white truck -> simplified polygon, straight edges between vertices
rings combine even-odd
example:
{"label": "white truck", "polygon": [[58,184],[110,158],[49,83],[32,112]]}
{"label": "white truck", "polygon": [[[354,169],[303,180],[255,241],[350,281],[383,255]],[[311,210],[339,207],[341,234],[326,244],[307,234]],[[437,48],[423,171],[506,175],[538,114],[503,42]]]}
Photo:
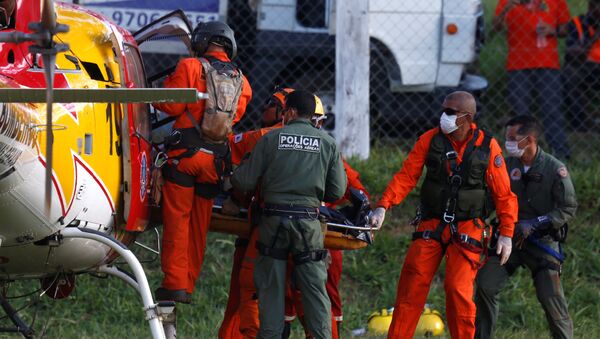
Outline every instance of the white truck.
{"label": "white truck", "polygon": [[[240,53],[238,62],[250,80],[254,91],[254,98],[247,121],[257,121],[257,113],[275,85],[301,87],[314,91],[320,95],[330,111],[334,110],[335,66],[335,0],[173,0],[169,1],[153,0],[78,0],[81,4],[94,8],[133,32],[173,9],[182,8],[193,26],[198,22],[217,19],[227,21],[235,31]],[[432,99],[437,99],[449,89],[461,88],[476,92],[485,89],[487,81],[482,77],[467,73],[467,67],[476,60],[483,41],[483,9],[481,0],[369,0],[370,70],[370,94],[372,119],[387,124],[406,123],[407,118],[415,121],[415,114],[404,116],[418,101],[433,107]],[[145,58],[157,57],[161,61],[165,60],[164,54],[186,54],[185,48],[165,47],[165,40],[145,48]],[[429,122],[438,115],[419,105],[420,116]],[[147,68],[157,63],[146,63]],[[157,73],[149,69],[148,74]]]}

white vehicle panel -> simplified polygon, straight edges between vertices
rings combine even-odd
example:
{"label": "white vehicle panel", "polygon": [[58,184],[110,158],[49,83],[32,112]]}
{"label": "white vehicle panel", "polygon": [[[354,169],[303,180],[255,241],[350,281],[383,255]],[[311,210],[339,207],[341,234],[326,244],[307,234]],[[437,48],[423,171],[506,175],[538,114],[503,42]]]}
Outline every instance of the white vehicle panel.
{"label": "white vehicle panel", "polygon": [[439,14],[420,14],[398,13],[394,14],[377,12],[370,15],[369,20],[370,36],[380,41],[389,48],[399,65],[403,84],[408,86],[434,83],[437,75],[437,69],[439,50]]}

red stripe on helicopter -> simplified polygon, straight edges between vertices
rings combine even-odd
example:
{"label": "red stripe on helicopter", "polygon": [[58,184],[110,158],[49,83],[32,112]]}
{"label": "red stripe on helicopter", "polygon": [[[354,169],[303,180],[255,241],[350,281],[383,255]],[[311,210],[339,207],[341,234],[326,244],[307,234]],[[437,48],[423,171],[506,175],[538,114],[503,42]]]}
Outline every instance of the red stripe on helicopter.
{"label": "red stripe on helicopter", "polygon": [[[104,186],[102,182],[88,165],[81,159],[73,154],[74,162],[80,164],[90,175],[96,182],[101,189],[105,196],[108,202],[112,212],[114,212],[115,211],[113,203],[109,193],[108,192]],[[77,177],[77,167],[75,163],[75,177],[76,179]],[[75,197],[75,191],[74,194],[71,200],[71,204],[69,205],[69,209]],[[74,189],[77,189],[76,188],[74,184]]]}
{"label": "red stripe on helicopter", "polygon": [[[58,196],[59,196],[59,201],[61,206],[62,214],[63,218],[66,214],[64,203],[64,198],[57,182],[53,170],[52,172],[52,181]],[[46,166],[46,161],[40,156],[38,156],[38,159],[42,164],[45,169]]]}

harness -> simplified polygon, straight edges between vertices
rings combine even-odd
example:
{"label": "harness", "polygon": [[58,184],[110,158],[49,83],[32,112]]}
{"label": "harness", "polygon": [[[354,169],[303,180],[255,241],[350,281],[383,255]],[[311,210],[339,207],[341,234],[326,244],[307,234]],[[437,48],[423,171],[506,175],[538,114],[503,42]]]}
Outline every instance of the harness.
{"label": "harness", "polygon": [[[206,199],[212,199],[218,195],[222,189],[223,181],[224,177],[232,173],[231,153],[228,143],[215,144],[207,142],[202,139],[198,124],[188,111],[186,111],[188,117],[194,125],[194,128],[175,129],[165,140],[165,145],[168,150],[184,149],[185,151],[178,155],[169,157],[171,162],[166,164],[163,168],[163,173],[166,179],[179,185],[186,187],[194,187],[195,194]],[[195,176],[180,171],[177,169],[180,159],[193,157],[198,152],[202,152],[213,155],[215,168],[218,179],[217,183],[201,183],[195,182]]]}
{"label": "harness", "polygon": [[[443,203],[444,209],[441,215],[433,215],[428,211],[423,215],[423,204],[418,210],[417,215],[413,224],[417,225],[424,215],[428,219],[439,216],[440,222],[434,231],[429,230],[414,232],[412,236],[412,240],[422,239],[427,240],[433,239],[440,243],[445,251],[449,243],[444,243],[442,239],[442,233],[446,227],[450,227],[450,241],[462,248],[475,253],[482,253],[487,259],[487,244],[489,238],[486,225],[483,234],[483,242],[473,238],[467,234],[458,232],[458,221],[472,219],[478,227],[480,227],[478,217],[485,217],[485,215],[469,215],[469,218],[462,217],[457,217],[457,207],[459,203],[459,192],[468,178],[466,178],[466,170],[471,163],[471,158],[475,150],[478,149],[489,155],[491,138],[486,132],[482,143],[478,148],[475,144],[479,136],[479,129],[476,129],[472,138],[467,145],[463,155],[463,161],[458,165],[458,154],[453,148],[447,137],[442,135],[444,142],[444,159],[450,170],[448,173],[446,186],[447,190]],[[479,268],[486,262],[475,262],[463,253],[466,258]],[[488,213],[485,210],[482,214]]]}
{"label": "harness", "polygon": [[[167,150],[173,150],[184,149],[185,151],[175,156],[167,157],[171,161],[166,163],[163,167],[163,174],[166,179],[179,185],[186,187],[194,187],[195,194],[206,199],[214,199],[222,190],[224,177],[231,175],[232,171],[231,152],[228,143],[228,138],[223,142],[210,142],[208,137],[202,132],[202,128],[187,109],[185,113],[192,124],[194,128],[188,128],[174,129],[170,135],[163,142]],[[180,159],[193,157],[199,151],[213,155],[215,169],[218,179],[217,183],[211,183],[195,182],[196,177],[180,171],[177,169]],[[221,61],[210,56],[205,58],[203,62],[208,62],[216,64],[219,68],[237,70],[237,66],[234,63]],[[203,71],[201,77],[205,77]]]}
{"label": "harness", "polygon": [[[283,224],[283,220],[306,219],[316,220],[319,216],[319,209],[314,207],[294,206],[290,205],[270,204],[265,204],[262,209],[262,214],[266,216],[279,216],[281,219],[274,236],[271,242],[270,246],[257,241],[256,246],[260,254],[264,256],[268,256],[278,260],[287,260],[289,255],[289,249],[277,248],[275,246],[277,241]],[[319,261],[324,260],[327,256],[329,252],[325,249],[311,250],[306,239],[304,228],[298,227],[300,233],[304,244],[304,251],[296,254],[292,256],[295,265],[301,265],[311,261]]]}

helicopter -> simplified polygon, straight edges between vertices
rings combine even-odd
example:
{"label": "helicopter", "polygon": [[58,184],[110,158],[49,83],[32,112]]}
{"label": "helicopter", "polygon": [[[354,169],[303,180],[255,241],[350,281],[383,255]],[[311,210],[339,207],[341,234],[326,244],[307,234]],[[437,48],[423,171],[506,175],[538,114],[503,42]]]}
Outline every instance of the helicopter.
{"label": "helicopter", "polygon": [[[169,303],[154,303],[142,265],[128,248],[147,227],[150,219],[149,192],[152,149],[148,102],[158,101],[194,102],[202,98],[195,89],[149,89],[137,40],[127,31],[98,14],[75,5],[35,0],[12,1],[13,9],[2,8],[7,16],[0,33],[0,216],[0,287],[14,280],[40,279],[46,295],[57,299],[67,297],[75,287],[75,274],[88,272],[113,275],[133,286],[140,294],[153,338],[165,338],[160,319],[174,306]],[[176,35],[189,33],[192,29],[184,14],[177,11],[157,20],[142,32],[141,40],[159,32]],[[34,332],[18,315],[4,295],[0,294],[0,304],[19,332],[26,337],[32,337]],[[133,270],[130,274],[110,264],[120,255]]]}

